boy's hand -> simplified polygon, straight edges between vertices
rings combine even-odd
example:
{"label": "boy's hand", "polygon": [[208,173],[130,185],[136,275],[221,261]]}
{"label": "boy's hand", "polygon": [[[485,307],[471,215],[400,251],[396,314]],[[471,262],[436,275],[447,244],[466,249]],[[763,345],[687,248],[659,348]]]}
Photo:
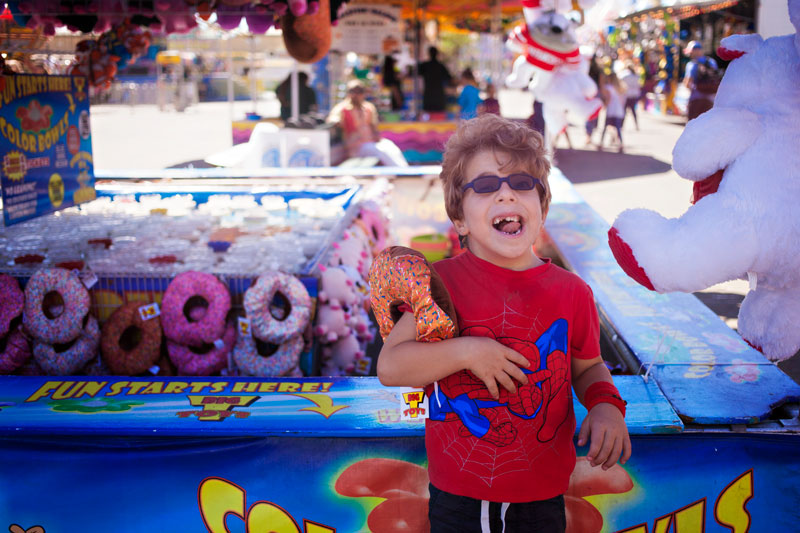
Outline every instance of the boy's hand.
{"label": "boy's hand", "polygon": [[484,383],[494,399],[499,399],[499,385],[514,395],[517,389],[514,380],[523,385],[528,384],[528,378],[520,367],[528,368],[531,364],[522,354],[488,337],[461,337],[460,340],[468,342],[465,354],[467,363],[465,367]]}
{"label": "boy's hand", "polygon": [[612,467],[619,459],[620,464],[625,464],[631,455],[631,441],[622,414],[618,408],[608,403],[599,403],[592,408],[582,423],[578,438],[578,445],[583,446],[590,438],[591,442],[587,457],[593,467],[601,465],[605,471]]}

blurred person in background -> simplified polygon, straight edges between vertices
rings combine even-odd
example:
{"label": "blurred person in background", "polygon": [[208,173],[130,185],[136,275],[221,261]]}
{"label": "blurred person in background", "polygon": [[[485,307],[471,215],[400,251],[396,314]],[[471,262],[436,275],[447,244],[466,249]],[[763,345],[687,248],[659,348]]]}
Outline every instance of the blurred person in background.
{"label": "blurred person in background", "polygon": [[459,118],[462,120],[468,120],[477,117],[478,113],[478,108],[482,101],[480,95],[480,91],[477,86],[477,82],[471,69],[466,67],[462,72],[461,77],[461,81],[462,87],[458,99],[458,103],[460,110]]}
{"label": "blurred person in background", "polygon": [[633,117],[637,132],[639,127],[636,109],[638,103],[641,97],[642,92],[642,88],[640,84],[640,77],[637,72],[635,66],[632,62],[626,62],[623,68],[619,74],[619,79],[622,83],[625,89],[625,115],[629,109]]}
{"label": "blurred person in background", "polygon": [[391,110],[396,111],[403,109],[404,103],[404,95],[402,91],[402,81],[396,67],[396,61],[392,54],[385,55],[382,71],[382,85],[390,91],[391,99]]}
{"label": "blurred person in background", "polygon": [[494,85],[490,81],[486,83],[485,92],[485,97],[479,109],[479,114],[495,114],[499,116],[501,115],[499,103],[496,97],[496,93]]}
{"label": "blurred person in background", "polygon": [[[611,125],[615,130],[618,143],[618,152],[623,153],[622,125],[625,114],[625,98],[626,88],[619,79],[612,69],[603,75],[600,87],[600,92],[605,105],[606,113],[604,126],[601,135],[600,143],[598,149],[602,150],[603,148],[606,129]],[[613,137],[609,145],[610,147],[614,142]]]}
{"label": "blurred person in background", "polygon": [[[303,115],[316,110],[317,106],[316,94],[313,88],[308,85],[309,78],[307,73],[302,71],[297,74],[298,84],[298,114]],[[292,117],[291,83],[291,74],[276,87],[276,96],[280,103],[280,117],[284,122]]]}
{"label": "blurred person in background", "polygon": [[[712,108],[718,82],[718,65],[714,59],[705,55],[701,43],[693,40],[689,42],[683,53],[691,58],[687,64],[683,82],[684,86],[691,90],[687,107],[687,119],[691,120]],[[717,77],[716,83],[707,81],[710,77]]]}
{"label": "blurred person in background", "polygon": [[422,107],[424,111],[431,112],[443,112],[446,108],[446,99],[445,88],[452,84],[452,77],[447,68],[438,59],[438,49],[432,45],[428,50],[429,60],[424,62],[419,65],[419,73],[422,77],[424,86]]}
{"label": "blurred person in background", "polygon": [[347,98],[333,107],[326,122],[337,124],[342,130],[348,157],[355,158],[376,157],[384,166],[409,166],[400,149],[391,140],[382,138],[378,129],[378,112],[374,105],[366,100],[366,90],[362,80],[355,79],[347,83]]}

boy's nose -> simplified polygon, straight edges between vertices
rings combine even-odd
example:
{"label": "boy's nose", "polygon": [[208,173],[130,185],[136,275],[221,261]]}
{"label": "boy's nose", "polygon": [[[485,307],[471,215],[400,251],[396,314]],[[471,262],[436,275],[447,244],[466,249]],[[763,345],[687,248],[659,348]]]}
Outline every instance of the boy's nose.
{"label": "boy's nose", "polygon": [[503,201],[508,199],[512,200],[516,200],[516,194],[514,190],[510,186],[508,182],[503,182],[498,190],[496,195],[496,199]]}

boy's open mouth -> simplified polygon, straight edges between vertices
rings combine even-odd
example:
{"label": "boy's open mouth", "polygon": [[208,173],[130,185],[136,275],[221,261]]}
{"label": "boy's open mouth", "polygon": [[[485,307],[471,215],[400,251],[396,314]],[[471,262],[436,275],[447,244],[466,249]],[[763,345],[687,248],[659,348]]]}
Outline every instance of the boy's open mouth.
{"label": "boy's open mouth", "polygon": [[505,215],[496,217],[492,220],[492,224],[495,229],[501,232],[511,235],[517,235],[522,232],[523,222],[519,215]]}

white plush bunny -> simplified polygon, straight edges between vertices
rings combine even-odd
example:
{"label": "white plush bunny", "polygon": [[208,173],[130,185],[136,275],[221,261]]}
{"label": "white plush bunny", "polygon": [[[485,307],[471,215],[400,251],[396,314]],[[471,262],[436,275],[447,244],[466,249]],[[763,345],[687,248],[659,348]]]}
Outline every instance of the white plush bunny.
{"label": "white plush bunny", "polygon": [[[609,243],[617,260],[628,275],[651,290],[693,292],[727,280],[741,278],[750,280],[750,289],[741,306],[738,323],[740,335],[772,360],[784,360],[800,350],[800,33],[763,40],[759,35],[733,35],[722,40],[718,54],[724,59],[732,59],[719,88],[713,108],[688,123],[673,150],[673,168],[681,177],[694,181],[694,204],[680,218],[668,219],[650,210],[635,209],[622,212],[609,232]],[[788,0],[790,15],[794,27],[800,31],[800,0]]]}

